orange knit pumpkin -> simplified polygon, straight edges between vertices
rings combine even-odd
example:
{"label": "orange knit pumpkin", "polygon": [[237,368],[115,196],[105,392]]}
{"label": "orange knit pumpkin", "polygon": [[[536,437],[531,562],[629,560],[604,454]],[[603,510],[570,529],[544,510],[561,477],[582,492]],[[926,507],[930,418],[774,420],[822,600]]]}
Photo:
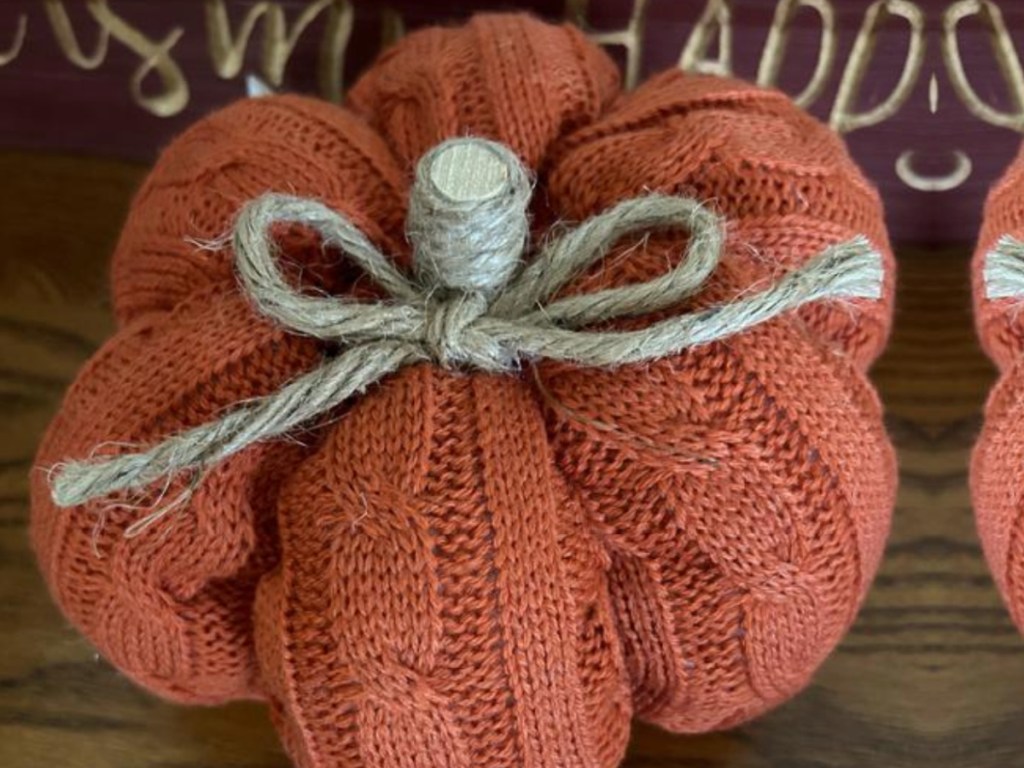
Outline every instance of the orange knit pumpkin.
{"label": "orange knit pumpkin", "polygon": [[[556,220],[577,221],[650,190],[705,199],[730,221],[723,265],[697,303],[729,299],[775,279],[831,244],[863,233],[886,257],[884,300],[813,305],[733,338],[647,364],[600,371],[545,361],[517,376],[452,373],[426,363],[401,371],[297,439],[247,448],[209,473],[189,501],[139,537],[123,538],[139,509],[98,501],[69,512],[56,509],[40,472],[33,488],[33,540],[52,593],[73,622],[126,674],[163,696],[189,703],[265,698],[292,758],[301,766],[522,766],[554,768],[615,766],[623,755],[633,714],[681,733],[728,727],[757,715],[799,690],[847,629],[880,560],[894,493],[894,460],[865,370],[883,346],[891,316],[892,266],[878,196],[853,165],[839,139],[779,93],[724,79],[669,72],[624,95],[610,60],[575,29],[517,16],[478,16],[461,28],[419,30],[388,51],[354,88],[344,109],[293,95],[247,100],[202,120],[170,145],[138,193],[113,260],[113,292],[119,330],[80,373],[39,450],[41,466],[152,442],[213,417],[243,399],[268,394],[318,362],[322,349],[261,319],[237,289],[229,249],[199,249],[193,242],[225,233],[242,203],[271,189],[320,199],[350,218],[381,248],[409,266],[403,226],[410,174],[419,156],[445,138],[471,133],[509,145],[538,176],[533,213],[537,238]],[[571,288],[582,292],[652,278],[680,257],[687,238],[672,232],[625,244]],[[298,226],[275,233],[296,280],[336,293],[367,291],[339,257]],[[175,495],[174,484],[133,503],[144,507]]]}
{"label": "orange knit pumpkin", "polygon": [[1016,624],[1024,631],[1024,552],[1021,539],[1022,525],[1021,465],[1024,460],[1024,397],[1024,319],[1020,311],[1020,298],[1006,297],[987,299],[985,271],[987,257],[1003,236],[1024,238],[1024,151],[1023,147],[1002,178],[991,190],[985,207],[983,223],[972,266],[976,324],[983,347],[1000,369],[1000,378],[990,394],[985,408],[984,426],[972,456],[971,487],[977,526],[990,569]]}

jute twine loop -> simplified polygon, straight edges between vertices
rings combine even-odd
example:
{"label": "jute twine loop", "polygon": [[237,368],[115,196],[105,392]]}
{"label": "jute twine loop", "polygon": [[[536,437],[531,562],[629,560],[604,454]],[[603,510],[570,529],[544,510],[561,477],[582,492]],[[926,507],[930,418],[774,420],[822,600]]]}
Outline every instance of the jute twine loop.
{"label": "jute twine loop", "polygon": [[[881,298],[884,275],[882,259],[863,236],[830,247],[767,289],[732,302],[680,314],[631,331],[590,331],[588,325],[666,310],[700,291],[719,263],[724,243],[723,222],[696,200],[654,194],[625,201],[546,243],[528,266],[522,267],[529,229],[530,176],[512,152],[500,144],[479,139],[457,139],[441,144],[421,160],[411,194],[407,230],[414,249],[415,279],[405,276],[350,220],[316,200],[267,193],[243,207],[233,230],[233,247],[240,284],[257,309],[291,331],[340,344],[345,350],[272,394],[239,405],[225,416],[170,437],[143,452],[69,462],[51,472],[51,493],[56,505],[71,507],[120,491],[138,491],[184,472],[201,472],[252,444],[281,436],[322,416],[403,366],[426,361],[445,367],[508,373],[527,361],[545,358],[601,367],[651,361],[727,337],[812,302],[828,299]],[[390,298],[374,301],[307,295],[290,287],[278,265],[271,228],[279,222],[303,224],[357,264]],[[686,254],[673,269],[646,282],[555,299],[563,288],[625,237],[664,229],[685,229],[691,234]]]}

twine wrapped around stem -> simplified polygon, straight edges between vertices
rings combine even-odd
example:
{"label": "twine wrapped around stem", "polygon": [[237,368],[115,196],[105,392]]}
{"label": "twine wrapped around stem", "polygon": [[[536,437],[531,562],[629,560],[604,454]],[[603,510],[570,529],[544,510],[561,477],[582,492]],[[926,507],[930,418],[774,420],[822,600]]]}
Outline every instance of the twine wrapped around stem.
{"label": "twine wrapped around stem", "polygon": [[[765,290],[738,300],[663,319],[637,330],[586,330],[593,324],[666,310],[700,291],[719,263],[725,239],[721,220],[695,200],[654,194],[624,201],[544,245],[528,266],[521,266],[529,232],[530,176],[508,147],[479,139],[456,139],[440,145],[422,159],[412,191],[407,226],[417,266],[415,279],[406,276],[348,219],[318,201],[267,193],[243,207],[233,230],[233,249],[242,289],[260,312],[292,331],[342,345],[344,351],[270,395],[243,404],[214,421],[188,429],[140,452],[68,462],[51,473],[53,502],[67,508],[120,491],[139,491],[159,480],[206,469],[254,443],[278,437],[326,413],[402,367],[428,360],[443,367],[498,372],[514,371],[522,362],[546,358],[602,368],[655,360],[738,333],[814,301],[851,298],[880,299],[884,275],[882,259],[863,236],[830,247]],[[278,265],[270,230],[280,222],[304,224],[353,261],[391,298],[379,301],[305,295],[289,285]],[[623,237],[667,229],[685,229],[691,234],[686,254],[672,270],[646,282],[560,298],[554,298],[575,276],[600,259]]]}

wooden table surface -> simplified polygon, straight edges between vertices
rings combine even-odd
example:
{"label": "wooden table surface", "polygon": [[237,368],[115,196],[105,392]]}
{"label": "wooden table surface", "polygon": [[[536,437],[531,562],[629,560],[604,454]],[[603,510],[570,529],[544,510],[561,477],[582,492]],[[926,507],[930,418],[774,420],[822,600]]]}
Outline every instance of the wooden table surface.
{"label": "wooden table surface", "polygon": [[[966,482],[967,455],[979,427],[980,406],[995,374],[974,341],[967,285],[967,248],[926,252],[903,248],[897,322],[891,345],[872,373],[888,407],[888,424],[901,455],[902,485],[887,557],[859,621],[805,693],[760,721],[731,733],[683,738],[638,725],[626,765],[698,768],[1011,767],[1024,765],[1024,646],[1003,609],[985,568],[973,524]],[[37,441],[75,371],[111,329],[105,282],[106,263],[131,193],[144,171],[136,166],[61,156],[0,153],[0,764],[4,768],[234,768],[287,767],[263,708],[248,704],[212,709],[184,708],[160,702],[124,680],[62,619],[47,595],[27,543],[27,482]]]}

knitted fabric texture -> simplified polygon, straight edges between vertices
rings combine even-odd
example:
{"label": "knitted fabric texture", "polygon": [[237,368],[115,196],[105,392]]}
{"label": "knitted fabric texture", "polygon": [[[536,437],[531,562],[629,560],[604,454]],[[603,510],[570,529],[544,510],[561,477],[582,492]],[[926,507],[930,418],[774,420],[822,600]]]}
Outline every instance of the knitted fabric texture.
{"label": "knitted fabric texture", "polygon": [[[893,272],[879,201],[833,133],[797,109],[784,95],[726,79],[669,72],[624,95],[612,62],[576,29],[514,16],[477,16],[464,27],[416,31],[383,55],[352,89],[345,109],[292,95],[242,101],[199,122],[169,146],[138,193],[113,259],[113,297],[120,330],[81,371],[39,449],[40,466],[145,445],[215,417],[240,400],[269,394],[321,361],[321,345],[262,320],[239,292],[229,251],[196,247],[225,233],[242,204],[270,190],[317,198],[352,220],[379,248],[410,266],[403,226],[412,171],[419,157],[447,137],[475,135],[502,141],[538,176],[532,217],[537,240],[557,221],[577,222],[648,190],[704,199],[730,221],[725,257],[710,286],[683,311],[761,288],[834,243],[864,234],[887,259],[883,300],[817,304],[729,339],[651,363],[603,371],[547,361],[517,375],[457,374],[426,364],[404,369],[314,428],[242,451],[211,471],[185,505],[136,539],[122,536],[140,514],[181,491],[181,479],[137,497],[92,502],[70,511],[54,507],[44,473],[34,473],[32,535],[43,573],[63,611],[106,657],[139,683],[170,699],[205,704],[250,697],[267,701],[288,752],[299,766],[604,768],[620,762],[633,715],[683,733],[728,727],[760,714],[798,691],[848,628],[880,560],[895,489],[894,459],[865,370],[884,344],[890,320]],[[685,252],[686,235],[670,231],[625,244],[572,284],[570,293],[626,284],[659,276]],[[356,272],[299,226],[274,232],[294,281],[313,290],[371,296]],[[614,324],[640,328],[649,318]]]}
{"label": "knitted fabric texture", "polygon": [[1002,178],[992,189],[986,203],[982,228],[973,261],[972,270],[976,325],[983,347],[999,368],[1000,374],[985,406],[983,429],[973,452],[970,481],[977,526],[989,567],[1016,624],[1024,632],[1024,496],[1020,493],[1024,482],[1024,321],[1019,305],[1024,297],[1006,296],[990,299],[986,283],[986,264],[989,255],[1003,237],[1024,238],[1024,151],[1023,147]]}

